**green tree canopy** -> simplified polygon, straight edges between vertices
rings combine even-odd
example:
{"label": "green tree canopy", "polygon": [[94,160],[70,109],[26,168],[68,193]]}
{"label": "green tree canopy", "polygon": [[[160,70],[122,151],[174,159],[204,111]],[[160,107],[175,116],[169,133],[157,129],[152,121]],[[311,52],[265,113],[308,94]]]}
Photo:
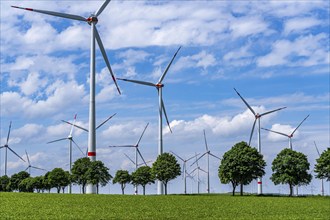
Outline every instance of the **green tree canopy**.
{"label": "green tree canopy", "polygon": [[12,191],[16,190],[20,191],[19,188],[19,186],[20,182],[26,178],[30,177],[30,174],[29,173],[25,171],[22,171],[16,174],[13,174],[10,179],[9,185],[8,186],[10,191]]}
{"label": "green tree canopy", "polygon": [[130,182],[131,181],[131,177],[128,171],[126,170],[118,170],[115,175],[114,179],[113,180],[113,184],[120,183],[118,184],[122,184],[121,185],[122,194],[124,195],[124,190],[126,186],[126,184]]}
{"label": "green tree canopy", "polygon": [[262,155],[258,153],[256,149],[251,147],[245,142],[239,142],[234,145],[230,150],[225,153],[221,161],[218,171],[218,175],[220,179],[221,183],[227,184],[231,183],[233,187],[233,191],[232,192],[235,196],[235,189],[240,183],[241,187],[241,196],[243,193],[243,185],[247,185],[253,180],[259,177],[262,177],[265,173],[264,168],[265,170],[266,163],[263,159]]}
{"label": "green tree canopy", "polygon": [[154,181],[155,179],[153,175],[152,176],[151,168],[148,166],[141,166],[143,167],[139,167],[136,171],[131,174],[132,180],[132,184],[135,185],[141,185],[143,188],[143,195],[145,195],[145,188],[147,184],[150,184],[156,182]]}
{"label": "green tree canopy", "polygon": [[60,193],[61,188],[66,187],[70,182],[70,178],[69,173],[65,171],[61,168],[55,168],[49,173],[48,178],[48,180],[52,188],[54,187],[57,189],[57,193]]}
{"label": "green tree canopy", "polygon": [[316,160],[317,162],[317,164],[315,164],[315,170],[314,170],[316,174],[316,178],[322,179],[326,179],[326,181],[330,181],[330,148],[327,148],[327,150],[323,151],[320,156],[321,157]]}
{"label": "green tree canopy", "polygon": [[154,163],[153,162],[152,169],[152,173],[156,179],[160,181],[164,184],[165,190],[165,195],[167,195],[167,185],[170,180],[174,179],[181,174],[180,164],[177,161],[175,157],[171,154],[167,153],[162,153],[164,154],[159,155]]}
{"label": "green tree canopy", "polygon": [[43,191],[44,186],[43,185],[43,176],[37,176],[35,177],[34,178],[34,189],[39,193],[42,189]]}
{"label": "green tree canopy", "polygon": [[87,172],[87,175],[88,183],[90,183],[94,185],[96,185],[97,190],[97,194],[99,190],[99,185],[104,186],[109,182],[112,177],[109,172],[109,168],[106,167],[102,161],[94,161],[92,162],[91,162],[90,166]]}
{"label": "green tree canopy", "polygon": [[307,172],[310,165],[307,159],[307,156],[302,153],[286,148],[279,153],[276,157],[272,163],[272,169],[273,173],[270,179],[274,182],[275,185],[282,184],[289,184],[290,190],[290,196],[294,195],[293,194],[293,186],[306,185],[310,183],[313,176]]}
{"label": "green tree canopy", "polygon": [[85,193],[85,189],[86,185],[88,182],[88,170],[90,167],[91,166],[91,162],[89,158],[85,157],[83,158],[81,158],[75,161],[73,165],[71,170],[72,174],[72,180],[73,182],[82,186],[82,190],[83,194]]}
{"label": "green tree canopy", "polygon": [[42,178],[42,191],[47,190],[50,194],[50,191],[52,187],[50,183],[49,177],[50,173],[50,171],[48,171]]}
{"label": "green tree canopy", "polygon": [[26,178],[21,181],[20,182],[18,186],[20,192],[33,192],[34,190],[34,182],[35,182],[33,177],[28,177]]}
{"label": "green tree canopy", "polygon": [[5,191],[10,191],[9,186],[10,178],[6,175],[2,176],[0,178],[0,192],[2,191],[7,192]]}

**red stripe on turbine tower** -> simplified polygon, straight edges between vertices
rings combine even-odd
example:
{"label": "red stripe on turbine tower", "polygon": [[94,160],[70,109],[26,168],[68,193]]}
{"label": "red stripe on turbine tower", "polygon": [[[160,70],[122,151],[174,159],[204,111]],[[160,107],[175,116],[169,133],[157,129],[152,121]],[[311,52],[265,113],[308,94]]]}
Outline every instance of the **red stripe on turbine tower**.
{"label": "red stripe on turbine tower", "polygon": [[261,180],[260,182],[259,180],[258,184],[262,184]]}
{"label": "red stripe on turbine tower", "polygon": [[88,156],[96,156],[96,152],[88,152]]}

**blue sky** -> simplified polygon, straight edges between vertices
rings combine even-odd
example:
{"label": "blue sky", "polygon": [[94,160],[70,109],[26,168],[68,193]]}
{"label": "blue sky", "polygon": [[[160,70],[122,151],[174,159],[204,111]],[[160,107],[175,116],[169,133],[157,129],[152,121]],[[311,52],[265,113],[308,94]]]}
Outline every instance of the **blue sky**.
{"label": "blue sky", "polygon": [[[178,47],[183,46],[164,80],[163,97],[173,133],[169,133],[164,123],[164,151],[172,151],[185,158],[204,151],[203,129],[205,128],[211,152],[220,157],[237,142],[248,140],[254,117],[232,88],[236,88],[255,110],[261,112],[285,106],[286,109],[262,118],[260,126],[289,134],[305,116],[311,115],[294,135],[292,148],[307,155],[313,169],[317,156],[313,140],[323,152],[329,145],[329,1],[112,1],[99,17],[98,29],[116,77],[156,82]],[[9,145],[23,157],[25,148],[28,152],[32,165],[50,170],[56,167],[68,168],[68,142],[45,144],[49,141],[67,136],[71,128],[60,120],[72,120],[77,112],[77,124],[88,128],[89,69],[90,27],[84,23],[11,8],[11,5],[75,14],[87,17],[98,9],[104,1],[1,1],[1,146],[5,143],[9,122],[12,121],[12,131]],[[97,159],[101,160],[109,167],[112,174],[119,169],[134,170],[134,166],[123,154],[134,155],[134,149],[110,149],[108,145],[132,144],[136,142],[146,123],[150,124],[140,144],[140,149],[146,160],[155,160],[157,153],[158,100],[156,89],[121,81],[117,82],[123,94],[118,95],[97,46],[97,90],[96,101],[97,123],[101,122],[114,113],[118,114],[97,131]],[[281,150],[288,146],[288,139],[262,131],[262,152],[267,163],[263,192],[288,193],[288,186],[274,186],[270,179],[272,161]],[[211,159],[211,192],[228,192],[232,186],[221,184],[217,176],[219,161]],[[9,152],[8,175],[26,168],[26,164]],[[79,145],[87,149],[87,134],[75,128],[73,135]],[[320,193],[320,181],[314,179],[311,185],[301,187],[301,193]],[[169,193],[183,193],[183,180],[178,178],[169,185]],[[120,186],[109,186],[103,192],[120,193]],[[196,191],[197,184],[188,180],[188,191]],[[247,192],[256,192],[256,182],[246,187]],[[1,176],[4,172],[4,151],[1,149]],[[156,185],[147,187],[148,193],[156,193]],[[203,183],[201,190],[206,190],[206,177],[202,176]],[[201,167],[206,169],[206,158],[200,161]],[[32,170],[33,177],[44,173]],[[74,148],[74,158],[79,158],[79,152]],[[255,133],[252,142],[253,147],[257,145]],[[127,193],[133,193],[133,187],[128,186]]]}

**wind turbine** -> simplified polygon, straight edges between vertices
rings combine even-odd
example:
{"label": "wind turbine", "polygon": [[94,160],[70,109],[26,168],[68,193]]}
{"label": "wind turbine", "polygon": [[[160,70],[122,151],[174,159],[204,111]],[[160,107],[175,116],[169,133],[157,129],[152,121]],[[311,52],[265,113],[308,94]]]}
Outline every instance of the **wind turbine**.
{"label": "wind turbine", "polygon": [[26,172],[29,168],[29,174],[31,174],[31,168],[37,169],[45,171],[47,171],[47,170],[34,166],[31,165],[27,151],[25,150],[26,155],[28,162],[29,165],[28,166],[25,170]]}
{"label": "wind turbine", "polygon": [[[324,195],[324,183],[322,178],[321,180],[321,191],[323,197]],[[321,155],[317,146],[314,140],[314,144],[317,152],[320,158]]]}
{"label": "wind turbine", "polygon": [[[249,146],[250,146],[256,122],[258,121],[258,138],[257,136],[258,142],[258,152],[261,153],[261,145],[260,124],[260,119],[261,117],[274,112],[287,108],[285,107],[280,108],[273,110],[269,111],[259,114],[261,113],[256,113],[253,109],[247,102],[240,94],[235,88],[234,89],[237,94],[242,100],[245,104],[250,110],[255,117],[255,119],[252,128],[249,141]],[[262,194],[262,179],[260,176],[257,181],[258,181],[258,193],[259,195]]]}
{"label": "wind turbine", "polygon": [[[143,81],[126,79],[118,78],[116,79],[120,80],[130,82],[147,86],[155,87],[156,88],[158,92],[159,107],[159,130],[158,155],[161,155],[163,152],[163,133],[162,128],[163,130],[162,123],[162,113],[164,112],[165,117],[169,128],[170,132],[172,132],[166,112],[164,103],[162,97],[162,89],[164,86],[163,82],[164,78],[168,71],[177,54],[181,48],[182,47],[179,47],[165,70],[156,84],[154,83]],[[162,183],[158,180],[157,189],[157,194],[163,194],[163,187]]]}
{"label": "wind turbine", "polygon": [[270,130],[271,129],[261,128],[261,129],[271,132],[284,136],[288,137],[289,141],[289,147],[292,151],[292,138],[294,134],[297,130],[302,124],[309,116],[308,114],[301,122],[290,134],[286,134],[281,132]]}
{"label": "wind turbine", "polygon": [[204,139],[206,150],[206,152],[201,155],[195,162],[191,164],[191,166],[196,163],[204,156],[207,155],[207,193],[210,193],[210,177],[209,173],[210,175],[209,168],[209,157],[210,155],[220,160],[222,159],[218,157],[211,153],[208,147],[207,142],[205,131],[206,130],[203,130],[204,134]]}
{"label": "wind turbine", "polygon": [[8,132],[6,141],[5,145],[1,146],[0,149],[3,148],[5,148],[5,175],[7,175],[7,151],[8,149],[18,157],[25,162],[27,162],[13,150],[9,147],[9,139],[10,135],[11,127],[12,122],[10,121],[9,129]]}
{"label": "wind turbine", "polygon": [[197,187],[198,191],[197,189],[198,195],[200,192],[200,182],[201,182],[200,178],[199,171],[201,171],[207,174],[207,172],[201,168],[200,167],[197,160],[197,155],[199,154],[195,154],[195,161],[197,166],[196,168],[192,170],[190,174],[195,172],[196,170],[197,172]]}
{"label": "wind turbine", "polygon": [[[78,145],[74,140],[72,135],[74,126],[76,121],[76,117],[77,115],[75,114],[73,123],[72,124],[70,132],[68,136],[69,137],[57,139],[46,143],[48,144],[64,140],[69,140],[69,169],[71,175],[72,161],[72,143],[79,149],[81,153],[85,156],[85,155],[81,149]],[[71,182],[68,188],[68,193],[71,193],[72,191],[72,187]]]}
{"label": "wind turbine", "polygon": [[[146,161],[146,163],[143,162],[136,165],[139,167],[142,167],[140,166],[145,165],[153,161],[150,160],[148,161]],[[124,152],[125,157],[126,156],[135,166],[136,164],[131,157],[130,157],[126,154]]]}
{"label": "wind turbine", "polygon": [[[120,145],[108,146],[111,147],[131,147],[135,148],[135,162],[132,163],[135,163],[135,171],[137,170],[138,166],[138,153],[146,166],[147,166],[147,164],[144,159],[139,149],[139,144],[149,124],[148,122],[144,129],[140,137],[135,145]],[[137,186],[135,186],[135,194],[139,193],[138,192]]]}
{"label": "wind turbine", "polygon": [[187,172],[186,163],[190,160],[194,158],[196,156],[193,156],[188,159],[184,159],[178,155],[176,154],[172,151],[170,152],[180,159],[183,163],[183,173],[184,177],[183,175],[184,181],[184,194],[188,193],[187,192],[186,187],[186,182]]}
{"label": "wind turbine", "polygon": [[[65,18],[73,20],[76,20],[85,22],[91,26],[91,38],[90,61],[90,93],[89,116],[89,124],[88,147],[88,156],[92,161],[96,161],[96,144],[95,121],[95,114],[96,116],[95,109],[95,40],[96,40],[108,69],[117,88],[119,94],[121,94],[120,90],[117,84],[116,79],[113,73],[101,39],[97,30],[96,25],[98,22],[98,17],[103,11],[106,7],[109,4],[110,0],[106,0],[97,11],[93,14],[86,18],[81,16],[50,11],[36,9],[20,7],[16,6],[11,6],[14,8],[21,9],[34,12]],[[87,193],[91,193],[96,194],[96,186],[89,184],[87,187]]]}

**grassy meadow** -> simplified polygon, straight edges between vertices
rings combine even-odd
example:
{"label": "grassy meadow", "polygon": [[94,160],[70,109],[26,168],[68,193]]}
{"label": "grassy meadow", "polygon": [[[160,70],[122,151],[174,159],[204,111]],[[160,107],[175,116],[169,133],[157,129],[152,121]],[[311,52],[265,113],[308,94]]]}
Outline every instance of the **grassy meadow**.
{"label": "grassy meadow", "polygon": [[70,194],[24,193],[0,193],[0,219],[329,219],[330,215],[330,198],[317,196],[313,197],[291,197],[251,196],[237,196],[213,194],[211,195],[177,195],[159,196],[155,195],[142,196],[126,195],[92,195]]}

